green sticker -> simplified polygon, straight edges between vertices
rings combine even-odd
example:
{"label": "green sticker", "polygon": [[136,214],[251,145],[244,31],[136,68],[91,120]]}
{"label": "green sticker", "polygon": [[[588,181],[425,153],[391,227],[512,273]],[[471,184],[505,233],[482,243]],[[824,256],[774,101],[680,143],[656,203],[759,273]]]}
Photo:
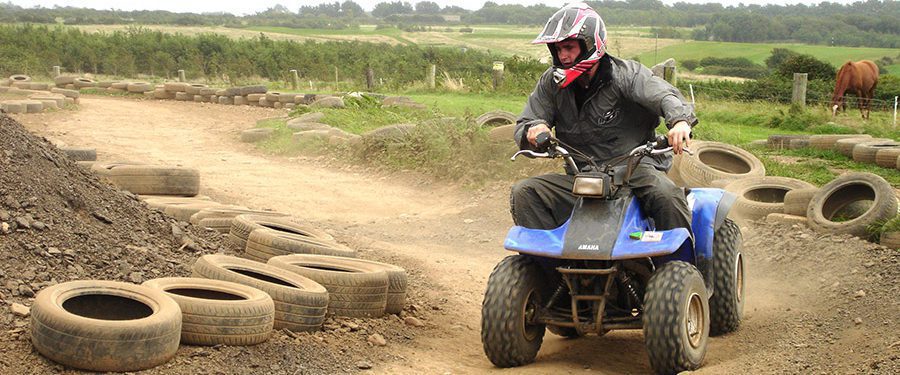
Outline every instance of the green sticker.
{"label": "green sticker", "polygon": [[633,232],[629,234],[629,237],[636,240],[640,240],[642,238],[643,232],[639,231],[635,232]]}

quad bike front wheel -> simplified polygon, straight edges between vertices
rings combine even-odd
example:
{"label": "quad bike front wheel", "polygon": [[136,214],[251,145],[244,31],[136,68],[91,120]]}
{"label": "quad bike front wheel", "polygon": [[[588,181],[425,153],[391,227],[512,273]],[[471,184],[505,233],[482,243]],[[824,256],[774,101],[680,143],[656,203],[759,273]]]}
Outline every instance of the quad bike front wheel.
{"label": "quad bike front wheel", "polygon": [[658,269],[649,280],[644,299],[643,331],[651,366],[656,373],[670,374],[694,370],[700,367],[706,355],[710,324],[709,304],[707,291],[699,271],[691,264],[681,261],[670,261]]}
{"label": "quad bike front wheel", "polygon": [[502,260],[494,269],[489,278],[482,309],[482,341],[485,354],[494,365],[500,367],[514,367],[524,365],[532,362],[540,349],[545,331],[545,325],[537,323],[535,319],[542,302],[546,284],[543,270],[531,258],[521,255],[512,255]]}
{"label": "quad bike front wheel", "polygon": [[745,298],[744,287],[744,269],[742,253],[742,237],[739,226],[727,218],[714,235],[713,254],[713,268],[714,272],[713,281],[714,291],[710,299],[710,334],[716,336],[732,332],[738,329],[741,321]]}

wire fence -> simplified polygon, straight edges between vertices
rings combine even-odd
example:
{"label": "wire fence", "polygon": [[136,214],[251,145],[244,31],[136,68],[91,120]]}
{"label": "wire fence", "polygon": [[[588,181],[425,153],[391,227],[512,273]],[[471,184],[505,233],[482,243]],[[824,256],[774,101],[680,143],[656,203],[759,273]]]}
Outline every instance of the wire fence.
{"label": "wire fence", "polygon": [[[792,95],[785,95],[778,93],[774,93],[762,95],[742,91],[730,90],[724,88],[690,84],[690,86],[696,99],[697,96],[713,98],[721,98],[723,97],[743,102],[751,102],[766,101],[784,103],[792,103]],[[806,105],[812,106],[832,107],[831,93],[824,94],[807,92]],[[879,111],[890,112],[894,110],[896,99],[887,100],[872,98],[869,102],[869,107],[871,111]],[[860,100],[861,99],[855,96],[845,95],[843,101],[846,108],[857,108]]]}

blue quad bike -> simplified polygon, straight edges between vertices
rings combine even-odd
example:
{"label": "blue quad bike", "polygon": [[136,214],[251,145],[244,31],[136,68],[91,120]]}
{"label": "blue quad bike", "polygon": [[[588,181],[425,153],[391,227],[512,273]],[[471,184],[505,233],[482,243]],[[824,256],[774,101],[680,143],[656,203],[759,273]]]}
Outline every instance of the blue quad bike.
{"label": "blue quad bike", "polygon": [[589,334],[600,335],[614,329],[643,329],[651,367],[655,373],[668,374],[700,368],[706,354],[708,337],[735,331],[740,324],[744,301],[744,284],[740,229],[727,215],[736,197],[720,189],[704,188],[685,190],[692,217],[693,236],[684,228],[656,231],[627,186],[631,168],[643,157],[672,151],[663,136],[640,146],[618,159],[626,165],[597,165],[582,153],[543,133],[537,138],[544,152],[518,151],[512,158],[522,155],[531,158],[563,158],[571,170],[578,171],[572,153],[591,164],[575,176],[573,192],[578,198],[569,220],[557,229],[543,230],[514,226],[509,232],[503,247],[518,253],[502,260],[490,274],[482,308],[482,344],[487,357],[497,367],[515,367],[533,362],[540,348],[546,328],[560,336],[572,338]]}

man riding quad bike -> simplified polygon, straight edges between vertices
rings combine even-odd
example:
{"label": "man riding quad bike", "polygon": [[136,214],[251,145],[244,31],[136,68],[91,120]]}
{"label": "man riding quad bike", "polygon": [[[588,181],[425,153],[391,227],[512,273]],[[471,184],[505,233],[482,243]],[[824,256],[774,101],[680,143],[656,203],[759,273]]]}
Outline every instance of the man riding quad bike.
{"label": "man riding quad bike", "polygon": [[[515,156],[565,158],[566,174],[548,174],[519,181],[511,191],[511,212],[515,225],[508,234],[504,247],[521,254],[505,258],[492,272],[484,300],[482,318],[482,340],[487,357],[498,367],[514,367],[534,361],[546,327],[565,337],[603,333],[613,329],[643,329],[652,368],[661,374],[697,369],[704,359],[708,334],[722,334],[738,329],[743,307],[743,270],[740,229],[726,215],[736,197],[717,189],[680,189],[664,174],[671,166],[671,153],[680,154],[688,144],[692,127],[698,123],[691,104],[686,103],[678,90],[637,62],[618,59],[605,53],[606,29],[598,14],[584,3],[568,4],[553,15],[534,43],[547,43],[554,65],[542,75],[517,122],[515,137],[521,150]],[[668,134],[658,139],[654,133],[661,117],[665,118]]]}

